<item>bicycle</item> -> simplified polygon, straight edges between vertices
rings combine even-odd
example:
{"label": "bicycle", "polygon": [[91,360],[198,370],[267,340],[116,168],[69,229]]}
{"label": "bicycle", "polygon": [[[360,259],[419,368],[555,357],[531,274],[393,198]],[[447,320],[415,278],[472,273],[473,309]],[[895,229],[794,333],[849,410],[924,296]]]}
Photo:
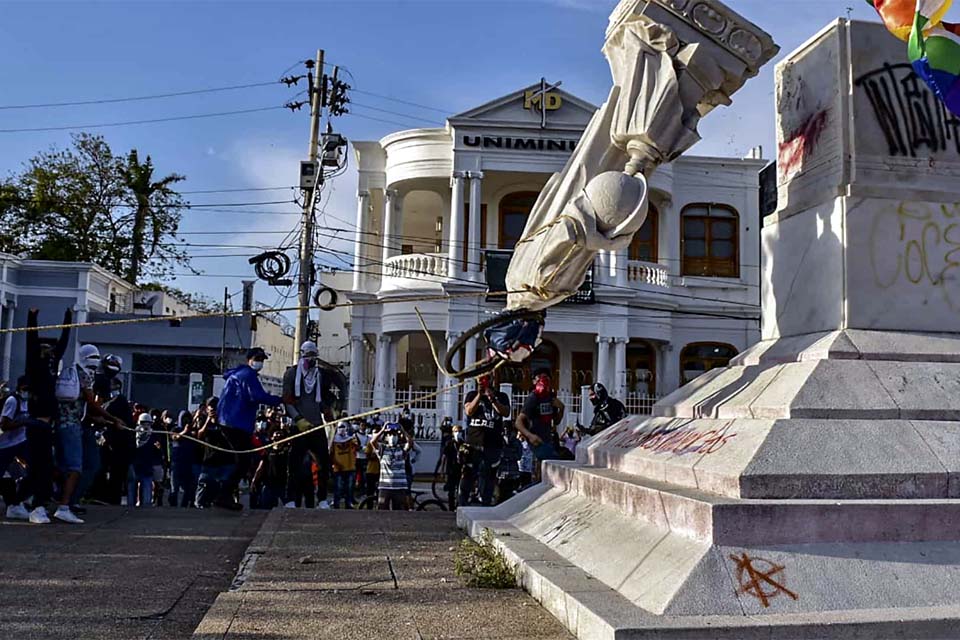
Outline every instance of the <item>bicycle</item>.
{"label": "bicycle", "polygon": [[[431,493],[429,491],[411,490],[409,494],[413,497],[414,511],[447,511],[447,507],[445,503],[439,500],[430,498],[423,499],[423,496],[427,496]],[[356,509],[377,509],[377,495],[372,495],[364,498],[357,504]]]}

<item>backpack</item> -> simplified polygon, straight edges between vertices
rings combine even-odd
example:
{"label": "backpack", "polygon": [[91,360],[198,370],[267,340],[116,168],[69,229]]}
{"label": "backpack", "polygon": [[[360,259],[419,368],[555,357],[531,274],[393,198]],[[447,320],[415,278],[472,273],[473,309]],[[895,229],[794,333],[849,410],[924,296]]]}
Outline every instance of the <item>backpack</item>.
{"label": "backpack", "polygon": [[75,401],[79,398],[81,393],[79,376],[77,370],[76,365],[65,367],[58,377],[55,384],[55,395],[58,401],[66,402]]}

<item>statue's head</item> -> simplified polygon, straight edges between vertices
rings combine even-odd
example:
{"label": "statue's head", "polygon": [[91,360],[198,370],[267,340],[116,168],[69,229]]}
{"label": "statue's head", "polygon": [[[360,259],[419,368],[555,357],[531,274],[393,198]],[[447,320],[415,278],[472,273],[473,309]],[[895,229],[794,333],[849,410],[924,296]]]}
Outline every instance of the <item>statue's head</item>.
{"label": "statue's head", "polygon": [[646,181],[642,175],[631,176],[615,171],[607,171],[596,176],[587,183],[584,191],[592,206],[596,215],[598,230],[609,238],[628,235],[632,236],[642,225],[646,217],[648,205],[648,190]]}

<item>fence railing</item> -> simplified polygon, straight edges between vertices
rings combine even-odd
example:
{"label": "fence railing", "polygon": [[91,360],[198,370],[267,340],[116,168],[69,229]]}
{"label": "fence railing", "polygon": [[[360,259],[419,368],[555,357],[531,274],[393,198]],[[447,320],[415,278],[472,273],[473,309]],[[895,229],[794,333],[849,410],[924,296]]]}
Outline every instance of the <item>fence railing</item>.
{"label": "fence railing", "polygon": [[666,268],[657,264],[641,261],[632,260],[628,262],[627,269],[627,273],[628,281],[643,283],[658,287],[668,287],[668,274]]}
{"label": "fence railing", "polygon": [[624,402],[626,410],[629,415],[652,415],[653,405],[661,398],[659,396],[636,392],[631,392],[626,395]]}

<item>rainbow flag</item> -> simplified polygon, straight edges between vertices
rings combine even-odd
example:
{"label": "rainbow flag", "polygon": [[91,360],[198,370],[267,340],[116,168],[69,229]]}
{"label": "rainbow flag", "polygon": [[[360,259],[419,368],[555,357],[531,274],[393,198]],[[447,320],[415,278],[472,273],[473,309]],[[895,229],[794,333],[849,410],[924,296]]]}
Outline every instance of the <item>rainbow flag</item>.
{"label": "rainbow flag", "polygon": [[915,71],[953,114],[960,116],[960,24],[942,22],[953,0],[867,0],[878,11],[888,31],[908,42],[908,56]]}

